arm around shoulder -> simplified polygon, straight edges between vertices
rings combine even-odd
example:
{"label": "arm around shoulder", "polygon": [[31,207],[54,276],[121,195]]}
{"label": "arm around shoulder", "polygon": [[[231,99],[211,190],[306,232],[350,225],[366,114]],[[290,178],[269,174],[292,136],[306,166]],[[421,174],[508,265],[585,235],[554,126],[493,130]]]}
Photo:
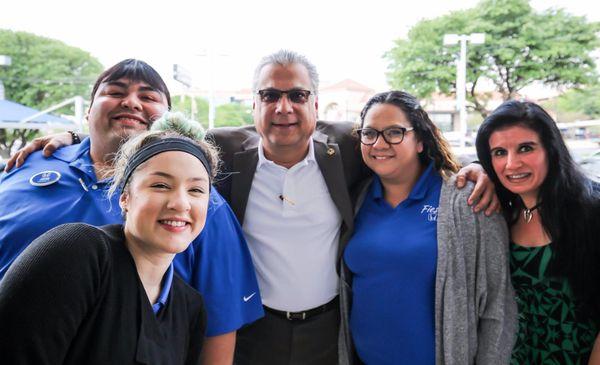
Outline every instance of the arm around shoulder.
{"label": "arm around shoulder", "polygon": [[45,136],[37,137],[25,146],[21,148],[13,155],[9,159],[6,163],[4,170],[6,172],[10,171],[14,166],[19,167],[23,165],[28,156],[32,153],[43,149],[43,154],[47,157],[52,155],[59,148],[73,144],[80,143],[82,139],[86,137],[85,135],[81,135],[71,131],[67,132],[62,132]]}

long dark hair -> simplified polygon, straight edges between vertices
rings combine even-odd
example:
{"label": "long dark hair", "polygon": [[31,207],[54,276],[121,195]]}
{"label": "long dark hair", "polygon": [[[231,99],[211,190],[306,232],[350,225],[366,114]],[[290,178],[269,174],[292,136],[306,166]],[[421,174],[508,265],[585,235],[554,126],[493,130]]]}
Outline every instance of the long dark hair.
{"label": "long dark hair", "polygon": [[434,163],[435,168],[442,176],[447,177],[451,174],[458,171],[459,165],[451,152],[450,146],[443,136],[441,132],[431,120],[426,112],[424,111],[415,97],[403,91],[390,91],[377,94],[370,98],[362,110],[360,115],[361,121],[361,127],[363,127],[366,114],[373,105],[378,104],[389,104],[398,107],[405,115],[410,122],[418,139],[423,145],[423,150],[419,155],[419,160],[423,166],[427,166],[430,162]]}
{"label": "long dark hair", "polygon": [[550,269],[552,274],[566,277],[575,295],[581,302],[583,312],[598,321],[600,320],[600,263],[599,234],[600,200],[597,184],[584,176],[571,156],[554,121],[543,108],[533,102],[507,101],[501,105],[485,119],[479,130],[476,141],[477,152],[479,160],[494,183],[508,224],[512,225],[524,207],[518,195],[511,192],[501,184],[492,166],[489,140],[494,131],[517,125],[527,128],[537,133],[545,151],[548,164],[547,176],[539,188],[538,201],[542,203],[539,209],[543,228],[551,238],[554,255]]}

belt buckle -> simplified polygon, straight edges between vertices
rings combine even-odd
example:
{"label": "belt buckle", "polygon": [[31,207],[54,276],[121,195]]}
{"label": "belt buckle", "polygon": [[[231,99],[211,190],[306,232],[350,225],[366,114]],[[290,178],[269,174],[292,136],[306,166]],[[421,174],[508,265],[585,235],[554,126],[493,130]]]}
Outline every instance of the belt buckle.
{"label": "belt buckle", "polygon": [[[306,312],[296,313],[290,312],[286,312],[286,317],[289,321],[298,320],[305,320],[306,318]],[[301,317],[300,315],[301,313]]]}

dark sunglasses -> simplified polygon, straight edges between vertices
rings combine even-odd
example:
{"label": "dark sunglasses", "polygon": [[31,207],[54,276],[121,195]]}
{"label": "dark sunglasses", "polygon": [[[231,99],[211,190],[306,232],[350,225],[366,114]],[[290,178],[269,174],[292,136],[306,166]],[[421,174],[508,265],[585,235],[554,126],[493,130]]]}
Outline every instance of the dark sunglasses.
{"label": "dark sunglasses", "polygon": [[384,129],[380,131],[373,128],[364,128],[356,130],[356,131],[360,137],[360,142],[365,145],[374,145],[377,141],[380,134],[383,137],[384,141],[391,145],[396,144],[400,144],[403,140],[406,132],[411,131],[415,128],[412,127],[408,128],[393,126]]}
{"label": "dark sunglasses", "polygon": [[268,103],[274,103],[279,101],[283,95],[283,94],[287,94],[287,97],[290,102],[298,104],[303,104],[307,102],[311,94],[311,91],[302,89],[279,90],[279,89],[270,88],[268,89],[259,90],[257,93],[259,95],[261,102]]}

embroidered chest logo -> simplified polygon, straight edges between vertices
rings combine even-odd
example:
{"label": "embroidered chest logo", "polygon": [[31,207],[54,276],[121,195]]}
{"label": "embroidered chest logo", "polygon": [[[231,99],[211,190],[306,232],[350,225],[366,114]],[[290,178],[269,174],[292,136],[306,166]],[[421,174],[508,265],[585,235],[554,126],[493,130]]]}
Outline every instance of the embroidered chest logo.
{"label": "embroidered chest logo", "polygon": [[430,205],[424,205],[421,211],[421,215],[422,214],[428,215],[427,216],[428,221],[437,221],[438,211],[439,207],[434,207]]}

